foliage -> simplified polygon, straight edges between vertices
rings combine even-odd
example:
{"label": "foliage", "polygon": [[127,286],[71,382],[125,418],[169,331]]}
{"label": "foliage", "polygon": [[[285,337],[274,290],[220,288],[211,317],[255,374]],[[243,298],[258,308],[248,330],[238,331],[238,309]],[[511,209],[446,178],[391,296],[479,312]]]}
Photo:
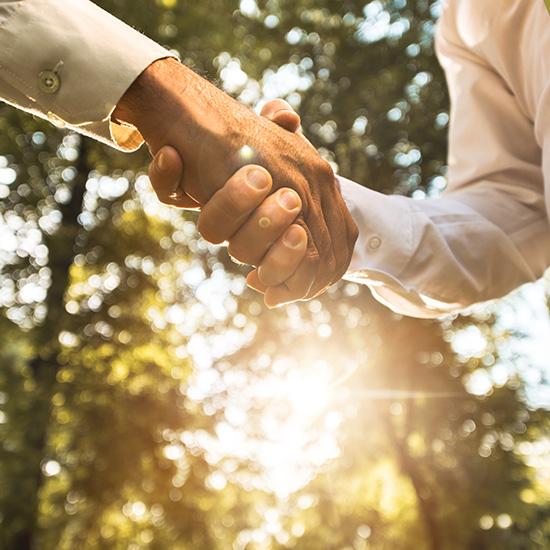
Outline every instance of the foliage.
{"label": "foliage", "polygon": [[[306,549],[483,550],[544,548],[550,534],[548,499],[548,412],[528,406],[518,375],[480,389],[475,381],[489,380],[510,335],[500,333],[493,309],[439,322],[417,321],[390,314],[354,283],[343,283],[313,301],[268,312],[254,293],[245,289],[242,267],[232,265],[224,251],[209,246],[197,236],[192,216],[157,205],[144,175],[148,159],[145,151],[126,156],[3,106],[0,121],[0,283],[0,329],[0,549],[107,548]],[[438,193],[445,184],[447,96],[441,71],[433,55],[433,31],[440,1],[271,0],[253,1],[103,0],[98,4],[180,54],[184,61],[217,80],[227,91],[249,105],[282,95],[300,111],[305,133],[343,175],[386,193],[399,193],[420,198]],[[472,354],[460,350],[459,336],[473,329],[483,345]]]}

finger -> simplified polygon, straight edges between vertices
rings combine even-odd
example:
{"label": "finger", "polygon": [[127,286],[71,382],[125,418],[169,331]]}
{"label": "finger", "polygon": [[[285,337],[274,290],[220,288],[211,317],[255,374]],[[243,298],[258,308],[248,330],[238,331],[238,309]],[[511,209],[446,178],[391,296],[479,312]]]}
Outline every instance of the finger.
{"label": "finger", "polygon": [[302,205],[299,195],[293,189],[281,188],[266,198],[262,203],[249,217],[239,230],[229,240],[228,252],[232,257],[240,262],[252,265],[258,265],[272,246],[283,234],[298,215]]}
{"label": "finger", "polygon": [[183,171],[183,162],[180,156],[176,150],[169,146],[164,146],[156,154],[149,168],[149,178],[155,192],[160,202],[165,204],[182,208],[196,210],[200,208],[200,204],[187,195],[181,186]]}
{"label": "finger", "polygon": [[306,299],[308,298],[314,280],[318,262],[315,262],[306,256],[295,273],[282,284],[275,286],[267,287],[265,291],[264,300],[265,304],[270,308],[276,307],[284,304]]}
{"label": "finger", "polygon": [[299,220],[302,228],[308,236],[308,247],[302,260],[295,272],[286,280],[282,283],[276,286],[267,286],[261,281],[257,269],[250,272],[247,278],[247,284],[252,288],[265,294],[264,299],[267,306],[271,308],[295,301],[306,299],[310,293],[313,284],[315,280],[319,264],[319,256],[315,246],[311,240],[311,236],[306,226],[302,224],[302,220]]}
{"label": "finger", "polygon": [[255,165],[248,165],[239,169],[208,201],[203,207],[198,220],[198,229],[201,235],[208,241],[214,244],[219,244],[230,239],[246,221],[254,210],[260,205],[270,191],[272,184],[271,176],[265,168]]}
{"label": "finger", "polygon": [[258,267],[249,272],[246,278],[246,282],[249,287],[265,295],[265,293],[268,287],[261,282],[258,275]]}
{"label": "finger", "polygon": [[276,99],[266,103],[263,107],[260,114],[283,128],[293,133],[298,131],[300,127],[301,121],[299,116],[285,100],[280,99]]}
{"label": "finger", "polygon": [[258,269],[257,275],[260,282],[267,287],[274,287],[280,285],[293,275],[302,261],[306,253],[307,247],[307,235],[305,231],[301,226],[295,224],[290,226],[287,230],[273,245],[269,250]]}

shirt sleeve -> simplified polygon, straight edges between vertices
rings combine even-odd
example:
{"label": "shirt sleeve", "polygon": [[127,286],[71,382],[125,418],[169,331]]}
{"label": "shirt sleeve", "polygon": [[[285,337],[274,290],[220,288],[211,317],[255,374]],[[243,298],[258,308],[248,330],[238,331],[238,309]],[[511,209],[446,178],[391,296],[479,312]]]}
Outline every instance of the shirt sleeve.
{"label": "shirt sleeve", "polygon": [[49,120],[59,126],[65,126],[126,151],[135,150],[144,140],[137,131],[123,127],[111,121],[110,116],[120,98],[141,72],[154,61],[171,55],[168,51],[109,14],[88,0],[26,0],[10,1],[0,0],[0,98],[17,107]]}
{"label": "shirt sleeve", "polygon": [[418,317],[434,317],[458,311],[474,303],[504,296],[520,284],[538,279],[550,263],[550,231],[546,211],[540,149],[535,138],[533,123],[524,113],[506,83],[482,56],[463,43],[457,30],[454,14],[445,12],[439,25],[438,54],[446,73],[452,101],[449,142],[449,180],[447,189],[441,198],[418,200],[404,197],[382,195],[340,177],[342,194],[359,228],[359,237],[347,278],[367,284],[378,299],[397,312]]}

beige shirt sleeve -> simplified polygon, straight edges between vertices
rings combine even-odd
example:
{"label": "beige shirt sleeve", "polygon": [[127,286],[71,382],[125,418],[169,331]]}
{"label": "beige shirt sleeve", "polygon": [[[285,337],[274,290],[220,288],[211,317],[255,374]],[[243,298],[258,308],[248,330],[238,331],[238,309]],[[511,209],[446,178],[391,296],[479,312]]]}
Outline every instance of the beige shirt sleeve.
{"label": "beige shirt sleeve", "polygon": [[87,0],[28,0],[10,1],[0,0],[0,98],[19,108],[49,120],[59,126],[68,127],[125,151],[130,151],[139,147],[144,140],[138,132],[113,123],[110,116],[120,98],[141,72],[155,60],[172,55],[168,51]]}
{"label": "beige shirt sleeve", "polygon": [[[439,57],[446,71],[452,103],[450,128],[449,181],[443,197],[418,200],[396,196],[385,196],[342,179],[341,190],[360,232],[347,278],[367,284],[379,300],[400,313],[420,317],[436,317],[446,313],[459,311],[474,303],[501,297],[520,285],[538,279],[550,263],[550,230],[545,201],[545,186],[541,164],[541,150],[536,138],[532,120],[525,112],[501,75],[470,45],[465,43],[456,25],[465,16],[457,11],[466,4],[464,0],[448,0],[439,27],[438,41]],[[474,18],[479,5],[471,1],[472,11],[463,25],[476,37],[476,25],[484,23]],[[490,41],[500,51],[498,40],[508,40],[510,36],[490,34]]]}

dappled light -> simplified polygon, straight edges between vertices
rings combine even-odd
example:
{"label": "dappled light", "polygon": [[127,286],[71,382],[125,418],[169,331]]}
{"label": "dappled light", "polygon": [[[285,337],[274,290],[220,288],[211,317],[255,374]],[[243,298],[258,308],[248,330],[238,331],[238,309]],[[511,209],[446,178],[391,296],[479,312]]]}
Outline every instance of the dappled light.
{"label": "dappled light", "polygon": [[[0,547],[52,550],[188,550],[466,550],[545,550],[549,539],[550,462],[547,279],[510,298],[435,321],[407,319],[380,306],[363,286],[344,280],[315,299],[270,310],[246,284],[247,267],[233,263],[224,247],[210,245],[197,233],[197,216],[159,203],[146,176],[150,158],[146,150],[125,155],[3,105],[0,130]],[[281,96],[300,112],[303,132],[338,173],[378,191],[422,199],[438,196],[447,185],[446,146],[448,99],[442,72],[433,54],[434,25],[443,4],[441,0],[333,1],[326,0],[156,1],[100,0],[98,4],[169,48],[195,69],[214,79],[224,90],[258,112],[267,101]],[[247,145],[239,151],[242,163],[255,161],[258,152]]]}

